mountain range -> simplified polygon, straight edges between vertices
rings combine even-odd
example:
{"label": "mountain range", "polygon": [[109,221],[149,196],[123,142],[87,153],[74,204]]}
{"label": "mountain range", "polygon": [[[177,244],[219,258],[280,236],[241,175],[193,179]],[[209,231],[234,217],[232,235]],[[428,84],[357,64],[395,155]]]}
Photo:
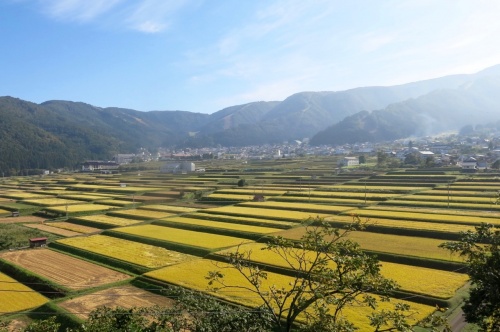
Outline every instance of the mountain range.
{"label": "mountain range", "polygon": [[102,108],[79,102],[53,100],[38,104],[11,97],[0,97],[0,171],[10,175],[26,169],[47,169],[63,167],[73,167],[84,159],[109,159],[113,154],[133,152],[142,147],[154,150],[159,147],[173,147],[234,146],[257,145],[310,138],[310,143],[315,145],[387,140],[438,133],[443,131],[457,130],[465,125],[499,121],[500,117],[500,64],[474,74],[452,75],[439,78],[387,87],[364,87],[334,92],[302,92],[294,94],[282,101],[261,101],[228,107],[212,114],[195,113],[186,111],[156,111],[144,112],[121,108]]}

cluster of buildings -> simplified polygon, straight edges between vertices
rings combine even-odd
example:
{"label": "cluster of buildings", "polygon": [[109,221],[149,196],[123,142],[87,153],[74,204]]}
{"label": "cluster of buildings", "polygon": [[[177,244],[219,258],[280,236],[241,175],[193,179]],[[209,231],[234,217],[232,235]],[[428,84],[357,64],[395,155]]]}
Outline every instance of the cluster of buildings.
{"label": "cluster of buildings", "polygon": [[436,166],[457,165],[468,171],[484,170],[490,168],[495,161],[500,160],[500,149],[496,149],[497,143],[500,147],[500,138],[460,137],[455,134],[441,139],[427,137],[413,140],[398,140],[393,142],[348,144],[333,146],[311,146],[306,141],[285,142],[281,144],[270,144],[258,146],[197,148],[173,149],[160,148],[154,155],[143,149],[136,154],[116,154],[112,161],[87,161],[82,164],[82,171],[96,172],[94,171],[112,172],[118,169],[120,165],[138,161],[162,160],[166,162],[160,171],[171,173],[180,173],[197,171],[193,161],[208,159],[255,160],[304,157],[309,155],[328,156],[341,156],[341,166],[351,166],[358,165],[360,156],[374,156],[381,152],[388,155],[392,160],[398,161],[402,164],[410,164],[430,166]]}

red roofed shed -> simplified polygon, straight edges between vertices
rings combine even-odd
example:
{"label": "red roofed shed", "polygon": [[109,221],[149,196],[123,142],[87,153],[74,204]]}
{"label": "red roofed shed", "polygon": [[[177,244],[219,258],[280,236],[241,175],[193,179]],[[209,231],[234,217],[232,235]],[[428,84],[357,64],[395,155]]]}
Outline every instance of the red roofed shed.
{"label": "red roofed shed", "polygon": [[29,244],[30,248],[41,247],[46,245],[47,243],[47,237],[41,237],[39,238],[30,238],[29,240]]}

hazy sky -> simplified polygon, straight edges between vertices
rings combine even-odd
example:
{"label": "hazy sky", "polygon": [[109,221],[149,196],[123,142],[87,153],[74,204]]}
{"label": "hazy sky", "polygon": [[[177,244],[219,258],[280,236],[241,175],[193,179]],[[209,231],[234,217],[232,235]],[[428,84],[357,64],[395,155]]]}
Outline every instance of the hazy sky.
{"label": "hazy sky", "polygon": [[454,74],[475,72],[500,62],[500,0],[208,0],[0,0],[0,96],[8,95],[38,103],[53,99],[79,101],[102,107],[117,106],[144,111],[155,110],[183,110],[195,112],[211,113],[229,106],[255,101],[281,100],[294,93],[304,91],[337,91],[361,86],[391,85]]}

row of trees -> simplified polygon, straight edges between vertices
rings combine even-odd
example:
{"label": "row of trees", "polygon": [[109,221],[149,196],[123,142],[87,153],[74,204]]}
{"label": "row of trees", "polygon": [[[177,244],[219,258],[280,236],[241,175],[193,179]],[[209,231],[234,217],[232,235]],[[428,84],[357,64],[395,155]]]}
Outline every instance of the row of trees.
{"label": "row of trees", "polygon": [[[363,252],[358,244],[346,238],[350,232],[362,229],[366,224],[356,217],[355,222],[346,229],[338,229],[320,219],[310,220],[304,235],[296,241],[278,237],[273,238],[264,249],[286,262],[288,270],[293,272],[293,277],[288,286],[265,286],[268,274],[261,266],[251,263],[251,252],[237,251],[228,255],[228,262],[210,272],[206,277],[210,290],[232,289],[249,291],[261,300],[262,306],[253,310],[222,303],[208,296],[179,289],[169,289],[167,294],[178,299],[176,308],[118,309],[101,308],[91,314],[90,318],[80,326],[73,327],[67,330],[72,332],[95,331],[250,331],[299,331],[303,332],[340,331],[356,331],[356,322],[347,320],[343,313],[345,308],[352,305],[367,306],[373,309],[372,314],[368,317],[373,331],[414,331],[411,321],[412,311],[408,305],[394,302],[392,310],[379,310],[379,301],[389,301],[389,296],[397,287],[396,283],[383,277],[380,272],[380,263],[376,258]],[[482,225],[472,232],[463,233],[460,241],[442,243],[442,247],[466,257],[472,286],[463,309],[468,322],[477,323],[484,331],[500,331],[500,230],[490,225]],[[34,323],[24,331],[57,331],[60,327],[55,318]],[[433,330],[450,331],[443,318],[434,315],[419,324]],[[237,270],[247,282],[241,284],[233,284],[224,277],[226,269]]]}

